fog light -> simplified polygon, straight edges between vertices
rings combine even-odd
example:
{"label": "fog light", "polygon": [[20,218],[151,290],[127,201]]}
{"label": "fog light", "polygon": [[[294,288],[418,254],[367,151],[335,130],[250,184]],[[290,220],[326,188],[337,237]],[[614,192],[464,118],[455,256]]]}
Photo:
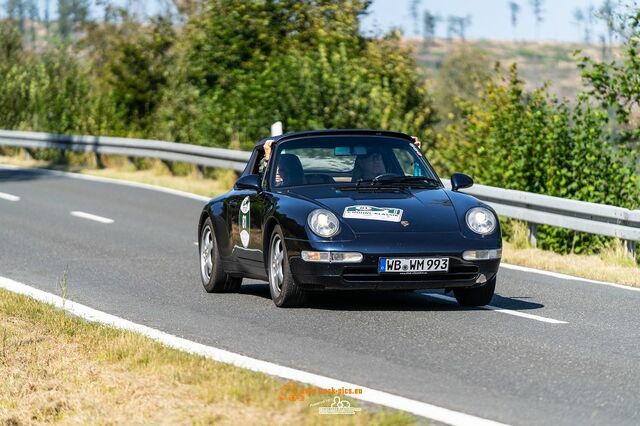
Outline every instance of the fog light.
{"label": "fog light", "polygon": [[329,252],[302,251],[301,254],[302,259],[307,262],[322,262],[329,263],[331,260],[331,253]]}
{"label": "fog light", "polygon": [[480,274],[476,281],[476,283],[481,283],[479,284],[486,283],[487,279],[485,275],[484,274]]}
{"label": "fog light", "polygon": [[463,252],[462,256],[464,260],[484,260],[499,259],[501,258],[502,250],[500,249],[494,249],[490,250],[471,250]]}
{"label": "fog light", "polygon": [[332,252],[302,251],[301,254],[302,259],[307,262],[339,263],[358,263],[362,261],[363,257],[362,253],[354,252]]}
{"label": "fog light", "polygon": [[363,257],[362,253],[354,252],[331,252],[331,262],[342,263],[358,263],[362,261]]}

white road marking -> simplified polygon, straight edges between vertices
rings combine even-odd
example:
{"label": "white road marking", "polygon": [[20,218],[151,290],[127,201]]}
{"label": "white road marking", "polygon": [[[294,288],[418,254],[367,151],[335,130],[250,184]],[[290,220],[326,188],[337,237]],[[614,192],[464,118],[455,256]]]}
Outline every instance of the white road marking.
{"label": "white road marking", "polygon": [[[187,192],[154,185],[103,177],[53,170],[43,169],[36,169],[41,172],[57,176],[63,176],[75,179],[99,182],[108,183],[156,191],[206,202],[212,198]],[[579,282],[594,283],[627,290],[636,291],[640,291],[640,288],[616,283],[594,280],[553,272],[503,263],[501,263],[500,267],[554,277]],[[10,165],[0,165],[0,169],[27,170],[34,170],[31,168]]]}
{"label": "white road marking", "polygon": [[0,192],[0,199],[3,199],[9,201],[15,202],[20,200],[20,197],[18,196],[6,193]]}
{"label": "white road marking", "polygon": [[634,291],[640,291],[640,287],[635,287],[628,285],[619,284],[615,283],[588,279],[560,273],[550,271],[542,270],[516,265],[501,263],[500,266],[502,268],[525,272],[533,273],[571,281],[584,282],[624,289]]}
{"label": "white road marking", "polygon": [[112,219],[96,215],[80,211],[71,211],[71,215],[77,217],[94,221],[106,224],[109,224],[114,223],[114,220]]}
{"label": "white road marking", "polygon": [[[550,318],[524,313],[519,311],[502,308],[490,305],[486,305],[479,308],[525,318],[552,324],[567,324],[567,322]],[[418,294],[450,302],[457,303],[456,298],[436,293],[430,293],[418,292]]]}
{"label": "white road marking", "polygon": [[0,287],[15,293],[22,294],[64,310],[74,315],[87,320],[142,334],[170,347],[209,358],[216,361],[259,372],[324,388],[362,388],[362,395],[349,395],[349,397],[400,410],[455,426],[499,426],[504,424],[396,395],[304,371],[249,357],[184,339],[86,306],[7,278],[0,277]]}
{"label": "white road marking", "polygon": [[36,170],[39,172],[56,176],[62,176],[74,179],[113,184],[139,188],[161,192],[205,202],[207,202],[213,197],[207,197],[187,192],[159,186],[111,178],[68,172],[53,170],[32,168],[9,165],[0,165],[0,169],[25,170]]}

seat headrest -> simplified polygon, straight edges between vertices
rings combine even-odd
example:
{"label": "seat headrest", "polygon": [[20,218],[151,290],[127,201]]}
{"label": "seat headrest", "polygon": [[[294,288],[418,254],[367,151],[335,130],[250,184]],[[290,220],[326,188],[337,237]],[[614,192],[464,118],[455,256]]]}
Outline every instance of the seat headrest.
{"label": "seat headrest", "polygon": [[278,163],[279,172],[283,180],[283,186],[292,186],[304,184],[304,174],[302,165],[299,157],[293,154],[281,154]]}

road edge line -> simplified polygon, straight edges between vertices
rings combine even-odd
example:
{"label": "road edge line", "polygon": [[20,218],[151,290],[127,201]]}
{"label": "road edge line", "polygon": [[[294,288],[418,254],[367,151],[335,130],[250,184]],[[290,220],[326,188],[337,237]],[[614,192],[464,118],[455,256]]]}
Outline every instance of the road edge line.
{"label": "road edge line", "polygon": [[505,263],[500,263],[500,267],[507,269],[524,272],[534,273],[549,276],[556,278],[573,281],[578,281],[595,284],[608,286],[633,291],[640,291],[640,287],[636,287],[629,285],[610,282],[589,279],[557,272],[538,269]]}
{"label": "road edge line", "polygon": [[392,394],[304,371],[253,358],[192,341],[140,324],[122,318],[60,297],[20,282],[0,276],[0,287],[14,293],[24,295],[41,302],[47,303],[88,321],[95,322],[121,329],[138,333],[155,340],[169,347],[205,357],[209,359],[269,375],[300,382],[323,388],[362,388],[362,395],[347,395],[352,398],[403,411],[419,416],[456,426],[460,425],[483,426],[499,426],[504,424]]}
{"label": "road edge line", "polygon": [[[119,179],[102,177],[78,173],[55,170],[33,167],[24,167],[4,164],[0,164],[0,168],[19,170],[35,170],[60,176],[64,176],[76,179],[92,181],[115,184],[151,190],[188,198],[200,201],[208,202],[211,198],[188,192],[149,184]],[[527,267],[505,263],[501,263],[500,266],[506,269],[516,270],[550,276],[557,278],[609,286],[634,291],[640,291],[640,287],[617,283],[589,279],[557,272]]]}
{"label": "road edge line", "polygon": [[[504,308],[486,304],[488,305],[478,306],[474,308],[491,311],[505,314],[537,321],[552,324],[568,324],[568,322],[563,320],[559,320],[552,318],[528,313],[512,309]],[[444,295],[439,293],[434,293],[420,292],[420,291],[416,293],[423,296],[456,304],[458,304],[457,300],[453,297]]]}
{"label": "road edge line", "polygon": [[213,198],[175,189],[150,184],[120,179],[110,178],[79,173],[56,170],[34,167],[24,167],[4,164],[0,164],[0,169],[27,170],[36,171],[57,176],[63,176],[75,179],[122,185],[156,191],[201,201],[207,202]]}

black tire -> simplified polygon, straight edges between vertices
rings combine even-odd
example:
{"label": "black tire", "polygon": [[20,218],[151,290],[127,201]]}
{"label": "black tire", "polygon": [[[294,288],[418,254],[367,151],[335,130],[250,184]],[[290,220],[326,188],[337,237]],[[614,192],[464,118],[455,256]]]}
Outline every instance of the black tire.
{"label": "black tire", "polygon": [[[199,240],[200,266],[200,274],[203,285],[206,292],[211,293],[239,292],[243,279],[230,276],[224,271],[218,248],[214,230],[211,219],[207,218],[202,227]],[[210,261],[210,264],[206,261]]]}
{"label": "black tire", "polygon": [[[269,278],[269,287],[272,299],[276,306],[281,307],[298,307],[303,305],[306,301],[307,297],[307,293],[297,285],[291,273],[285,244],[283,234],[279,225],[276,225],[270,239],[267,261],[267,265]],[[280,274],[277,273],[279,267]]]}
{"label": "black tire", "polygon": [[493,278],[489,280],[483,285],[479,287],[469,288],[457,288],[453,289],[454,295],[460,306],[473,307],[483,306],[489,304],[495,292],[496,280],[496,275]]}

